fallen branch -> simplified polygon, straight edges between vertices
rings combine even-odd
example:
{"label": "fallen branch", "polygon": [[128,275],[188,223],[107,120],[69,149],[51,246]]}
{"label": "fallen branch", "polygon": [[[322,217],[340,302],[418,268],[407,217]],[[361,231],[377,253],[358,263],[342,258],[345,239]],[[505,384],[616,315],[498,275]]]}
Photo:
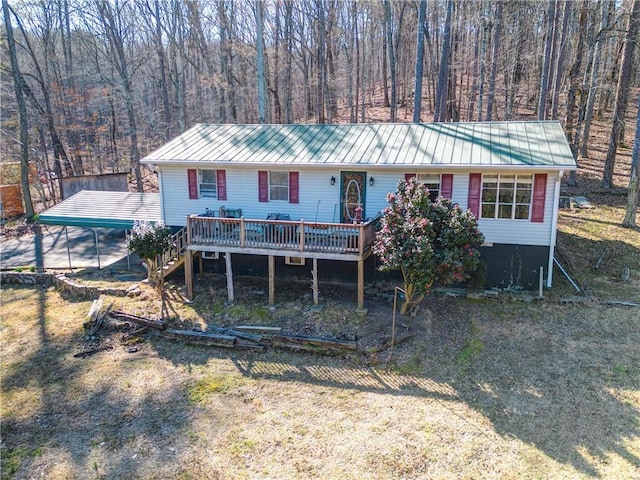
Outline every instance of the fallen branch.
{"label": "fallen branch", "polygon": [[113,318],[130,321],[149,327],[161,330],[165,330],[167,326],[165,322],[161,320],[153,320],[136,315],[123,312],[118,310],[114,310],[108,314]]}
{"label": "fallen branch", "polygon": [[639,307],[640,305],[640,304],[632,302],[611,300],[609,301],[604,301],[600,303],[607,305],[622,306]]}

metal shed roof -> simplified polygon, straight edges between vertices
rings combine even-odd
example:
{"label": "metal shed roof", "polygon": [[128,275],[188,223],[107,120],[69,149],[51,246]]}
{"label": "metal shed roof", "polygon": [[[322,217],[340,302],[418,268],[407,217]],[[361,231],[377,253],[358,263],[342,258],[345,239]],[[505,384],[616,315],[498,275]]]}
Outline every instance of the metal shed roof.
{"label": "metal shed roof", "polygon": [[135,220],[144,220],[152,222],[157,222],[161,221],[160,197],[158,193],[145,193],[98,191],[83,190],[42,213],[38,217],[38,223],[53,225],[131,229]]}
{"label": "metal shed roof", "polygon": [[394,167],[440,166],[450,168],[511,167],[576,169],[576,164],[560,124],[556,121],[519,121],[515,122],[492,122],[396,124],[271,125],[244,125],[198,124],[142,159],[146,164],[182,164],[239,165],[290,165],[316,167],[326,165],[348,167],[370,165]]}

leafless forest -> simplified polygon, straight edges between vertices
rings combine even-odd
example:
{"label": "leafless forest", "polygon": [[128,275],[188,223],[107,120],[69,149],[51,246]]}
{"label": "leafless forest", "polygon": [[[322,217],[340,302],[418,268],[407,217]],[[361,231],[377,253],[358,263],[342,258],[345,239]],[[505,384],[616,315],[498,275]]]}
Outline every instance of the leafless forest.
{"label": "leafless forest", "polygon": [[[634,125],[625,125],[624,118],[635,118],[639,79],[640,49],[635,48],[640,14],[640,0],[443,0],[295,1],[273,0],[87,0],[3,1],[2,98],[2,161],[34,161],[39,171],[55,177],[129,170],[137,190],[143,190],[145,178],[138,159],[196,122],[225,123],[323,123],[389,121],[497,121],[513,119],[560,119],[577,159],[589,157],[592,121],[610,121],[609,151],[602,172],[602,187],[611,188],[617,148],[621,141],[633,142]],[[59,200],[61,183],[49,182],[48,196]]]}

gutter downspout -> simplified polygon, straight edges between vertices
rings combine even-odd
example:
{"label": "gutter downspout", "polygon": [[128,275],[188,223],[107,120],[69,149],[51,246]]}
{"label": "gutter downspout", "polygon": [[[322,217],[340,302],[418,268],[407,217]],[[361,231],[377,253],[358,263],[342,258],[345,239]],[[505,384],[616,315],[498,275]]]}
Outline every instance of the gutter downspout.
{"label": "gutter downspout", "polygon": [[560,186],[565,171],[560,170],[555,181],[553,202],[554,200],[552,219],[549,254],[547,272],[547,280],[546,287],[551,289],[552,284],[554,257],[557,234],[557,230],[559,206]]}

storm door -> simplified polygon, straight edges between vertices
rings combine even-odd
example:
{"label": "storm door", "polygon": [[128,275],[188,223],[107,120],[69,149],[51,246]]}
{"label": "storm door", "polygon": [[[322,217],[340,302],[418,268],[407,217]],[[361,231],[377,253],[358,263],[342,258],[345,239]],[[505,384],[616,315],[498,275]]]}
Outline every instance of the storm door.
{"label": "storm door", "polygon": [[365,211],[365,200],[366,172],[341,172],[341,197],[340,202],[341,208],[340,221],[343,223],[353,223],[356,217],[356,207],[362,208],[362,219],[366,218]]}

